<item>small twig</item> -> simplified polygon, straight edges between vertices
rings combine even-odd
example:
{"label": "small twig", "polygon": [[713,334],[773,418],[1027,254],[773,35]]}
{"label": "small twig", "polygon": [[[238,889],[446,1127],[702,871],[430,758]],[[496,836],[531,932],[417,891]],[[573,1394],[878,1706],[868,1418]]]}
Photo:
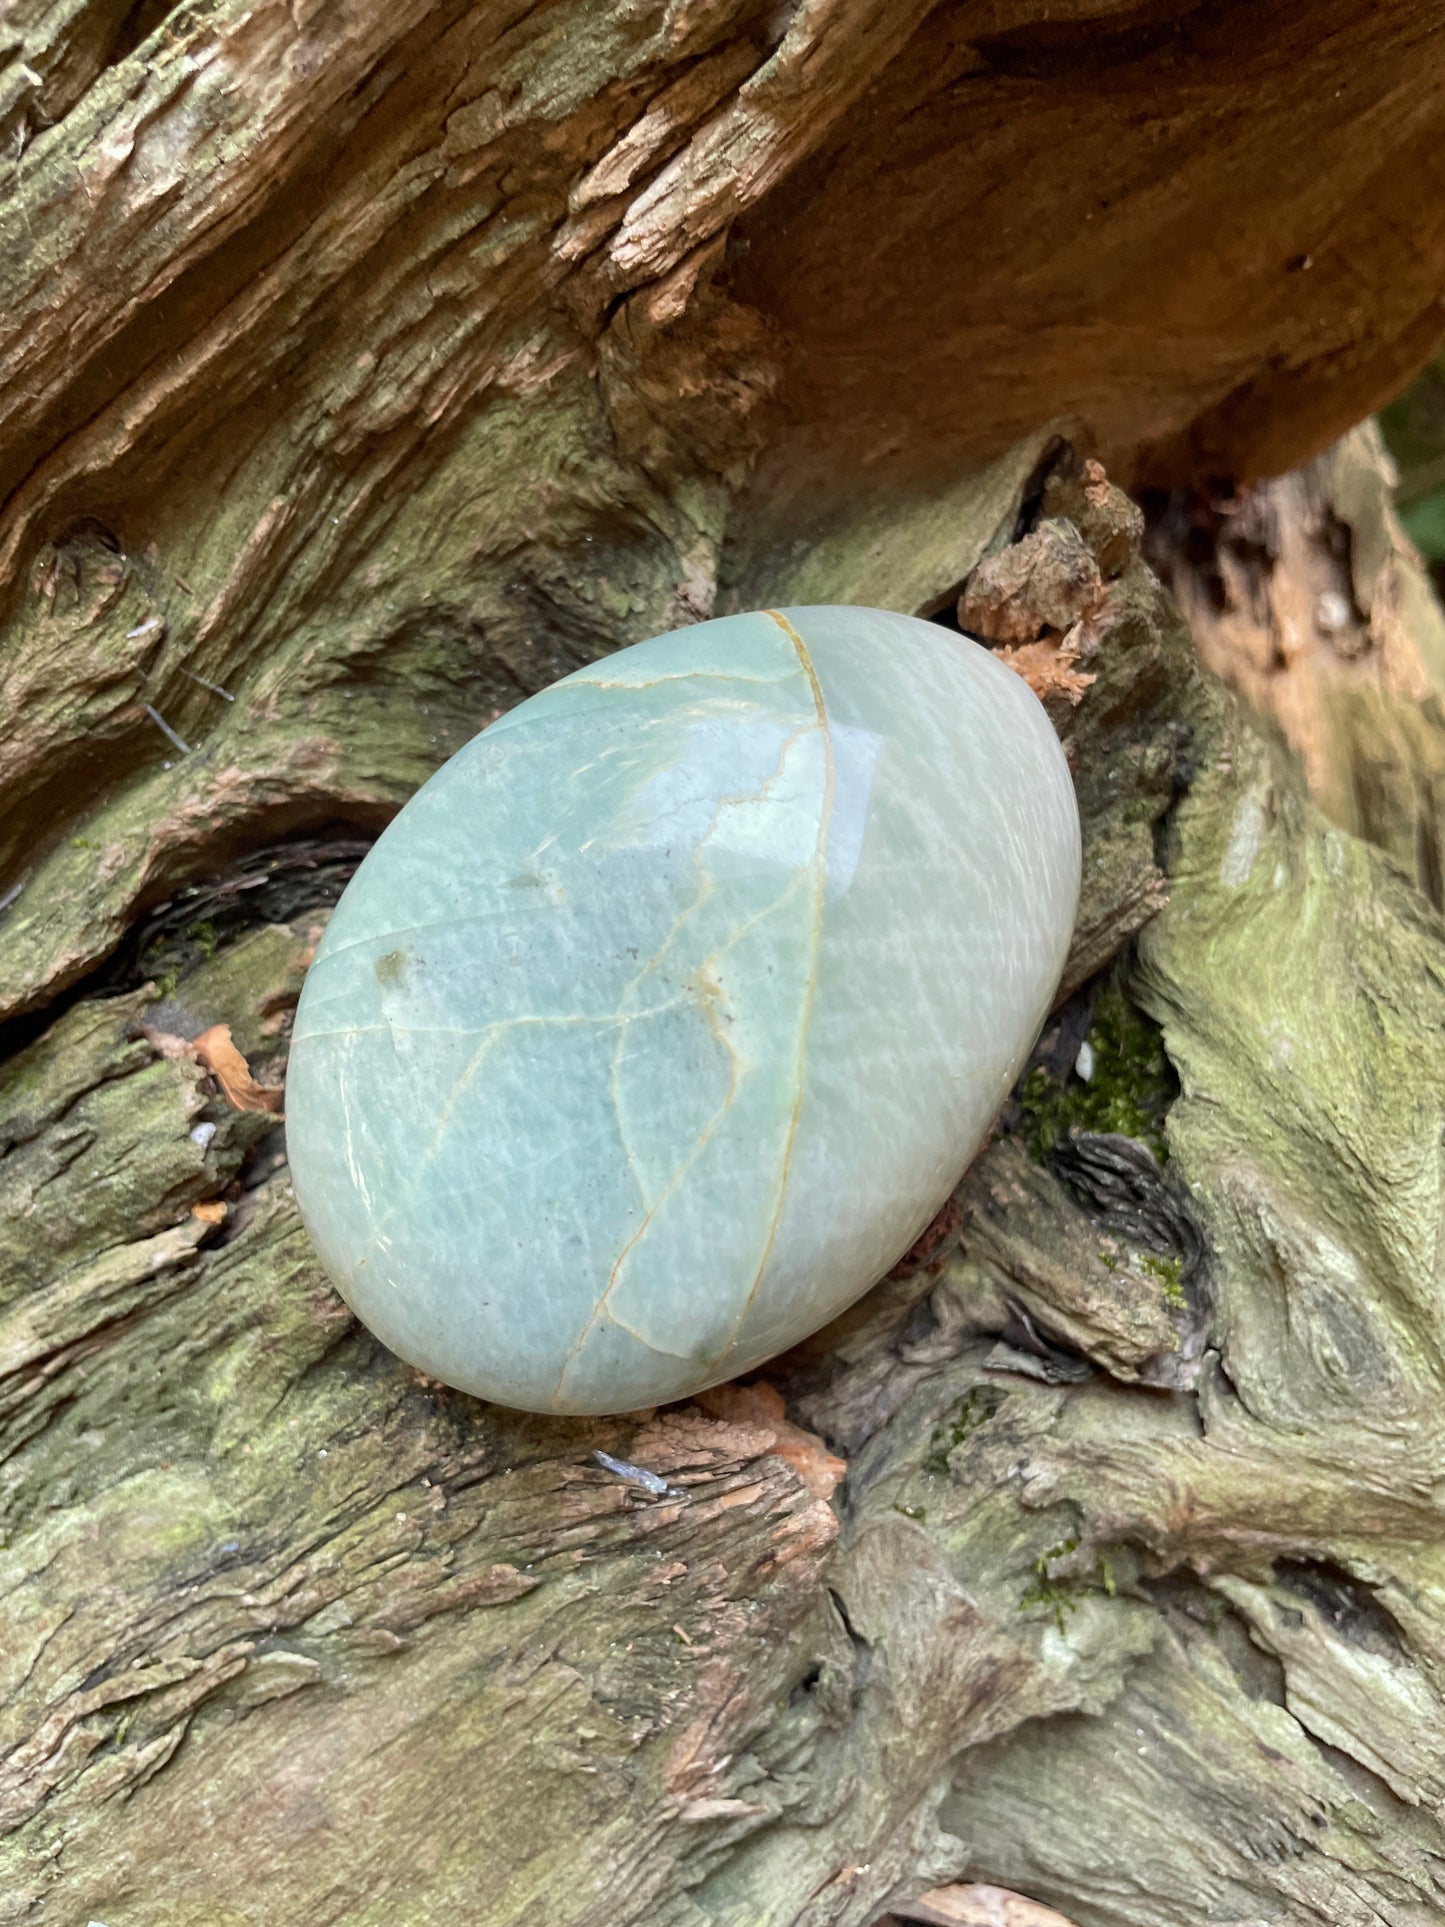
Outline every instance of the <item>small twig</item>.
{"label": "small twig", "polygon": [[235,703],[236,697],[222,687],[182,666],[181,673],[204,688],[231,703]]}
{"label": "small twig", "polygon": [[174,746],[183,754],[191,754],[191,747],[170,726],[152,705],[145,703],[144,708],[147,715],[157,726]]}
{"label": "small twig", "polygon": [[661,1476],[637,1465],[616,1458],[598,1449],[593,1450],[591,1457],[605,1469],[626,1482],[639,1487],[653,1497],[683,1498],[687,1496],[683,1490],[672,1486]]}

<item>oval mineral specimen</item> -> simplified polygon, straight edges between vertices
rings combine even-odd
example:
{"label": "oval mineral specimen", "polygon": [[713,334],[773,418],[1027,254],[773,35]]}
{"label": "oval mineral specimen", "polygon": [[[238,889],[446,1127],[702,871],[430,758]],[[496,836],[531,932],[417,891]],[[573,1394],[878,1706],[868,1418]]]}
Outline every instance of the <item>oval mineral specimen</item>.
{"label": "oval mineral specimen", "polygon": [[937,1212],[996,1114],[1047,1011],[1070,941],[1080,881],[1080,834],[1071,781],[1053,729],[1025,682],[976,644],[921,620],[861,608],[821,607],[733,615],[652,639],[577,672],[502,717],[439,770],[387,829],[344,894],[308,975],[295,1026],[286,1104],[292,1177],[305,1222],[327,1269],[364,1324],[405,1359],[447,1383],[510,1406],[564,1413],[622,1411],[675,1399],[746,1370],[825,1324],[886,1272]]}

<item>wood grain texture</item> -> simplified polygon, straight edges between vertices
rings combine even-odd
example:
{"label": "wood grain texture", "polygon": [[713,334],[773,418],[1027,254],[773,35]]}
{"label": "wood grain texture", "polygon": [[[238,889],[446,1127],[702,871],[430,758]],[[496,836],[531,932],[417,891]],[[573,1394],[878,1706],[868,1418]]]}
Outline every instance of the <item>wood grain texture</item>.
{"label": "wood grain texture", "polygon": [[[747,1405],[584,1424],[509,1419],[410,1375],[353,1326],[304,1244],[269,1112],[235,1110],[188,1046],[224,1025],[262,1089],[283,1081],[288,1014],[326,914],[367,839],[444,758],[498,711],[599,653],[716,609],[848,599],[939,615],[1038,517],[1089,520],[1058,465],[1060,418],[1124,480],[1224,496],[1314,456],[1430,353],[1445,274],[1436,8],[1350,1],[967,0],[967,4],[339,0],[18,0],[0,23],[0,1014],[0,1461],[0,1919],[142,1927],[481,1921],[492,1927],[854,1927],[960,1881],[1009,1890],[1084,1927],[1194,1927],[1201,1917],[1308,1927],[1418,1927],[1441,1912],[1440,990],[1445,963],[1425,851],[1435,756],[1367,651],[1335,678],[1291,667],[1312,718],[1352,686],[1347,766],[1382,803],[1351,815],[1203,673],[1178,610],[1138,558],[1110,567],[1058,716],[1086,822],[1085,902],[1070,980],[1036,1068],[929,1254],[776,1369]],[[1278,496],[1299,537],[1265,599],[1337,587],[1379,660],[1425,662],[1438,611],[1419,598],[1378,626],[1369,505],[1344,503],[1342,455]],[[1151,552],[1188,600],[1185,535]],[[606,1469],[595,1450],[662,1480],[662,1495]]]}

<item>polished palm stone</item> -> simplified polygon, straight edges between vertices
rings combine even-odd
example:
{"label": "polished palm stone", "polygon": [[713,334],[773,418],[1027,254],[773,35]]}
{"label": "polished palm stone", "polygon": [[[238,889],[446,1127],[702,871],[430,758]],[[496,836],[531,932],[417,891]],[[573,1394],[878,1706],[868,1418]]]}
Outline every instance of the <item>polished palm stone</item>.
{"label": "polished palm stone", "polygon": [[677,1398],[755,1366],[840,1313],[898,1259],[946,1199],[998,1110],[1047,1012],[1069,945],[1081,874],[1079,829],[1070,776],[1052,728],[1026,683],[977,644],[921,620],[861,608],[823,607],[733,615],[658,637],[573,674],[499,719],[436,774],[387,829],[343,896],[308,975],[296,1023],[286,1101],[291,1168],[303,1217],[327,1270],[362,1320],[404,1359],[452,1385],[514,1407],[574,1413],[628,1410]]}

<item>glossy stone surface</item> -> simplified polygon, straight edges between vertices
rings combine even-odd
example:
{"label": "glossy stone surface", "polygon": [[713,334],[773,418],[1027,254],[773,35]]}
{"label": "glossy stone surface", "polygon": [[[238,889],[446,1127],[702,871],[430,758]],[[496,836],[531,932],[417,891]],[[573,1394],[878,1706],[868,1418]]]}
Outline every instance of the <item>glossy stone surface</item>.
{"label": "glossy stone surface", "polygon": [[328,1271],[364,1322],[403,1358],[451,1384],[508,1405],[561,1412],[621,1411],[670,1400],[745,1370],[817,1329],[870,1286],[930,1222],[996,1114],[1047,1010],[1068,948],[1080,880],[1079,828],[1070,779],[1052,728],[1028,686],[976,644],[914,618],[855,608],[807,608],[726,617],[652,640],[588,667],[509,712],[451,760],[391,824],[348,887],[315,958],[298,1011],[286,1098],[290,1163],[303,1216]]}

